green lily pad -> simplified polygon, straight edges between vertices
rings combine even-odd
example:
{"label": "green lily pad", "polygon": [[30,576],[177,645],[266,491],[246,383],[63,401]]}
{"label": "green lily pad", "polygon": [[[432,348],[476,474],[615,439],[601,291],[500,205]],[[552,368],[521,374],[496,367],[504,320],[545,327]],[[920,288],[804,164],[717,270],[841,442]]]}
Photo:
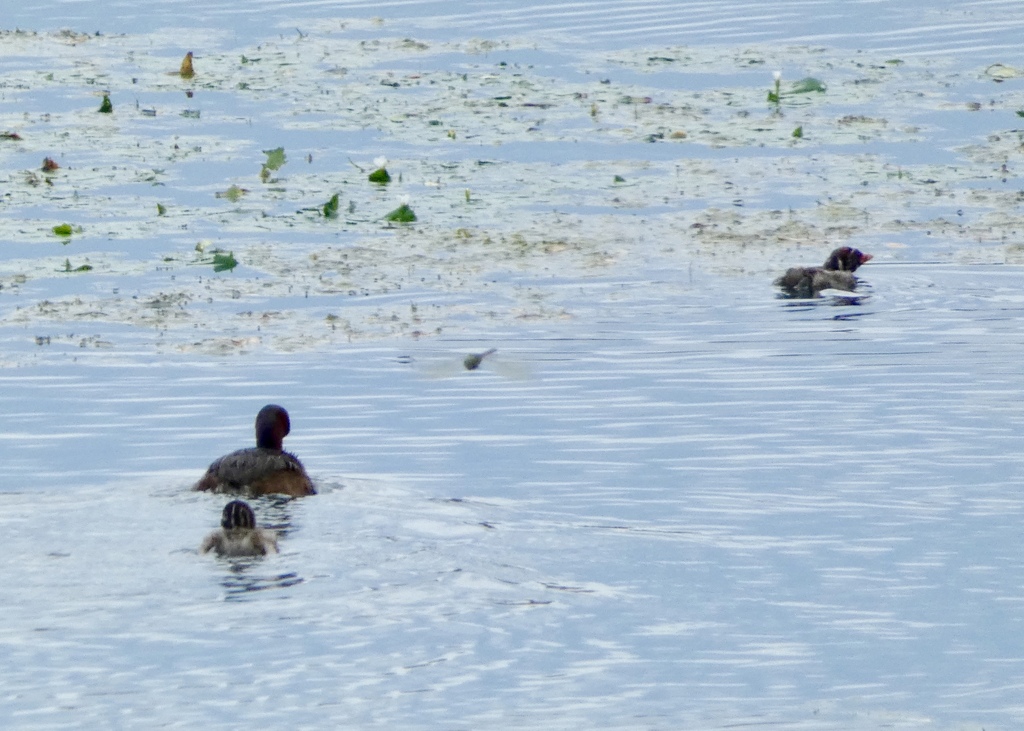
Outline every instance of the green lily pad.
{"label": "green lily pad", "polygon": [[278,148],[263,151],[267,158],[264,167],[270,170],[275,171],[281,168],[287,161],[284,148],[279,146]]}
{"label": "green lily pad", "polygon": [[390,222],[407,223],[415,222],[417,218],[415,214],[409,205],[404,203],[386,215],[385,219]]}
{"label": "green lily pad", "polygon": [[214,251],[212,262],[214,272],[231,271],[239,264],[232,252]]}

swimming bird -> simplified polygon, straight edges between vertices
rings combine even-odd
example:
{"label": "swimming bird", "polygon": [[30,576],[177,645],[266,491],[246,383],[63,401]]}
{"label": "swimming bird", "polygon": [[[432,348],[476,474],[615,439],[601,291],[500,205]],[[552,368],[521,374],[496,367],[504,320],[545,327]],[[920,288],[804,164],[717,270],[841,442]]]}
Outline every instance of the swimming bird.
{"label": "swimming bird", "polygon": [[209,491],[244,492],[251,495],[282,494],[293,496],[303,496],[316,494],[312,483],[299,459],[282,448],[283,439],[290,431],[290,421],[287,411],[281,406],[271,404],[262,408],[255,419],[256,447],[237,450],[214,461],[209,467],[206,473],[194,486],[194,490]]}
{"label": "swimming bird", "polygon": [[856,288],[857,279],[852,275],[861,265],[871,260],[873,256],[853,248],[844,246],[833,250],[822,267],[794,267],[787,270],[785,274],[775,280],[774,284],[783,289],[788,296],[794,298],[816,298],[824,289],[834,289],[853,292]]}
{"label": "swimming bird", "polygon": [[463,365],[466,370],[473,370],[477,369],[485,358],[497,352],[497,348],[492,348],[484,352],[476,354],[471,354],[465,357],[463,361]]}
{"label": "swimming bird", "polygon": [[205,554],[212,550],[219,556],[229,557],[260,556],[278,552],[277,535],[272,531],[257,528],[254,512],[248,504],[239,500],[233,500],[223,508],[221,523],[222,528],[210,534],[203,540],[199,552]]}

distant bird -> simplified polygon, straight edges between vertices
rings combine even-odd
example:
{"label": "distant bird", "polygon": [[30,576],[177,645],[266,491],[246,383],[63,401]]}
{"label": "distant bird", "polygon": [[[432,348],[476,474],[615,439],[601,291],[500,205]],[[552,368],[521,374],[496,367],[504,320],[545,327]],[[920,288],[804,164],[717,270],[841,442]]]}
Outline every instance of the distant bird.
{"label": "distant bird", "polygon": [[784,290],[787,296],[794,298],[817,298],[822,290],[832,289],[855,292],[857,281],[853,274],[860,266],[873,258],[872,254],[865,254],[856,249],[846,246],[834,249],[821,267],[794,267],[787,270],[785,274],[775,280],[774,284]]}
{"label": "distant bird", "polygon": [[194,486],[194,490],[207,491],[240,492],[256,496],[268,494],[281,494],[293,496],[304,496],[316,494],[312,483],[299,459],[282,448],[283,439],[290,431],[290,420],[287,412],[283,407],[271,404],[262,408],[255,419],[256,447],[237,450],[214,461],[205,474]]}
{"label": "distant bird", "polygon": [[478,368],[484,359],[490,355],[494,354],[497,350],[496,348],[492,348],[482,353],[469,355],[464,358],[463,363],[466,370],[474,370]]}
{"label": "distant bird", "polygon": [[221,528],[208,535],[203,541],[199,552],[204,554],[213,550],[218,556],[229,557],[260,556],[278,552],[277,538],[275,532],[257,528],[254,512],[248,504],[238,499],[228,503],[222,511]]}

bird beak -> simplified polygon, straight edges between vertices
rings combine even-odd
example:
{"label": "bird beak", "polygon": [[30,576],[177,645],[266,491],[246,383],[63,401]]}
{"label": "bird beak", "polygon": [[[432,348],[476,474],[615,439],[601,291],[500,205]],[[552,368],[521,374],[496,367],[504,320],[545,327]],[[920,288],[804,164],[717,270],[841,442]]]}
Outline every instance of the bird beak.
{"label": "bird beak", "polygon": [[861,262],[862,264],[867,262],[873,259],[873,255],[869,254],[863,254],[862,257]]}

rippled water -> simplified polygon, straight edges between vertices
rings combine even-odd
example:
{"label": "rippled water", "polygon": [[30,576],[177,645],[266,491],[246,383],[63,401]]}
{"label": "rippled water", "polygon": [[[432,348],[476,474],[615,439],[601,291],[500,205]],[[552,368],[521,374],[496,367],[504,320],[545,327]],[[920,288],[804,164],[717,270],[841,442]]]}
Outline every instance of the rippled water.
{"label": "rippled water", "polygon": [[28,0],[6,9],[6,27],[89,30],[94,27],[105,32],[137,32],[166,27],[218,28],[242,40],[262,39],[280,30],[290,32],[310,18],[381,18],[400,27],[441,38],[468,36],[553,35],[601,45],[741,43],[805,43],[916,53],[971,56],[992,51],[1015,51],[1016,37],[1024,26],[1024,14],[1015,0],[879,2],[875,0],[776,0],[772,2],[654,2],[647,0],[593,0],[577,3],[509,3],[496,0],[461,0],[455,3],[432,0],[321,0],[285,2],[258,0],[242,4],[217,0],[184,11],[174,3],[151,3],[143,7],[128,0],[116,0],[102,5],[71,0]]}
{"label": "rippled water", "polygon": [[[393,123],[331,147],[319,140],[311,108],[275,90],[254,101],[217,88],[225,107],[204,106],[205,127],[161,110],[155,123],[118,116],[116,135],[137,135],[108,179],[98,151],[69,145],[70,168],[86,198],[24,186],[23,169],[37,166],[41,123],[25,124],[25,148],[2,148],[5,179],[0,395],[5,420],[0,525],[5,538],[0,716],[7,727],[540,728],[1014,729],[1024,721],[1024,561],[1020,552],[1024,277],[1019,261],[1012,109],[1024,105],[1013,79],[997,87],[980,70],[1015,46],[1024,16],[1016,4],[802,3],[763,5],[587,3],[527,7],[425,3],[372,4],[212,4],[193,20],[246,45],[300,20],[331,14],[398,18],[417,37],[556,36],[574,28],[591,45],[794,43],[842,48],[942,57],[964,52],[964,62],[914,66],[890,85],[893,122],[857,142],[838,136],[808,150],[752,142],[713,114],[686,124],[697,143],[681,147],[593,135],[554,105],[539,139],[480,126],[480,146],[442,149]],[[235,563],[197,556],[194,548],[217,525],[224,498],[187,490],[212,458],[250,442],[254,413],[271,400],[289,407],[294,430],[286,444],[304,460],[322,492],[312,499],[254,501],[260,522],[281,531],[281,556]],[[363,210],[386,200],[338,177],[327,179],[359,203],[341,234],[293,211],[323,200],[323,182],[295,170],[302,149],[340,169],[388,144],[402,152],[408,179],[453,174],[482,201],[466,212],[437,195],[414,204],[441,228],[381,233]],[[875,254],[857,299],[777,300],[770,278],[789,263],[814,263],[844,236]],[[113,22],[86,3],[21,4],[4,24],[38,27],[40,11],[67,25],[131,33],[181,23],[178,5],[124,5]],[[231,209],[212,196],[258,168],[251,155],[284,139],[293,158],[284,184]],[[37,87],[8,82],[2,129],[57,106],[70,118],[83,101],[64,87]],[[203,142],[204,154],[170,166],[153,193],[132,176],[159,163],[147,145],[163,131]],[[528,58],[564,82],[594,57],[548,41]],[[234,246],[243,265],[220,277],[190,261],[199,237]],[[662,90],[674,80],[621,55],[614,82]],[[89,255],[97,270],[82,279],[19,273],[37,256],[50,267]],[[143,52],[135,37],[72,58],[77,71]],[[44,238],[56,210],[86,227],[66,248]],[[879,100],[848,97],[810,121],[878,109]],[[462,67],[464,59],[396,57],[389,69]],[[499,238],[527,210],[550,235]],[[173,208],[163,229],[133,210],[140,200]],[[459,370],[464,355],[497,347],[478,371]],[[999,95],[990,112],[964,111],[965,102]],[[633,187],[607,189],[614,169]],[[110,205],[88,208],[100,190]]]}
{"label": "rippled water", "polygon": [[[748,722],[780,728],[1011,727],[1019,722],[1024,564],[1019,550],[1022,402],[1022,273],[1016,269],[933,267],[870,269],[871,295],[859,304],[774,301],[769,290],[702,275],[675,282],[678,293],[652,303],[644,280],[581,286],[570,295],[586,309],[587,334],[575,323],[487,338],[534,373],[515,382],[484,368],[441,381],[423,375],[427,365],[472,349],[477,343],[362,347],[311,356],[202,362],[180,359],[19,368],[4,375],[8,486],[3,498],[6,593],[4,714],[25,727],[109,724],[316,726],[614,726],[719,728]],[[263,522],[285,531],[282,556],[246,564],[199,559],[193,547],[216,524],[223,499],[186,491],[208,458],[247,442],[252,411],[270,398],[287,403],[295,417],[290,446],[305,459],[324,491],[314,499],[257,505]]]}

